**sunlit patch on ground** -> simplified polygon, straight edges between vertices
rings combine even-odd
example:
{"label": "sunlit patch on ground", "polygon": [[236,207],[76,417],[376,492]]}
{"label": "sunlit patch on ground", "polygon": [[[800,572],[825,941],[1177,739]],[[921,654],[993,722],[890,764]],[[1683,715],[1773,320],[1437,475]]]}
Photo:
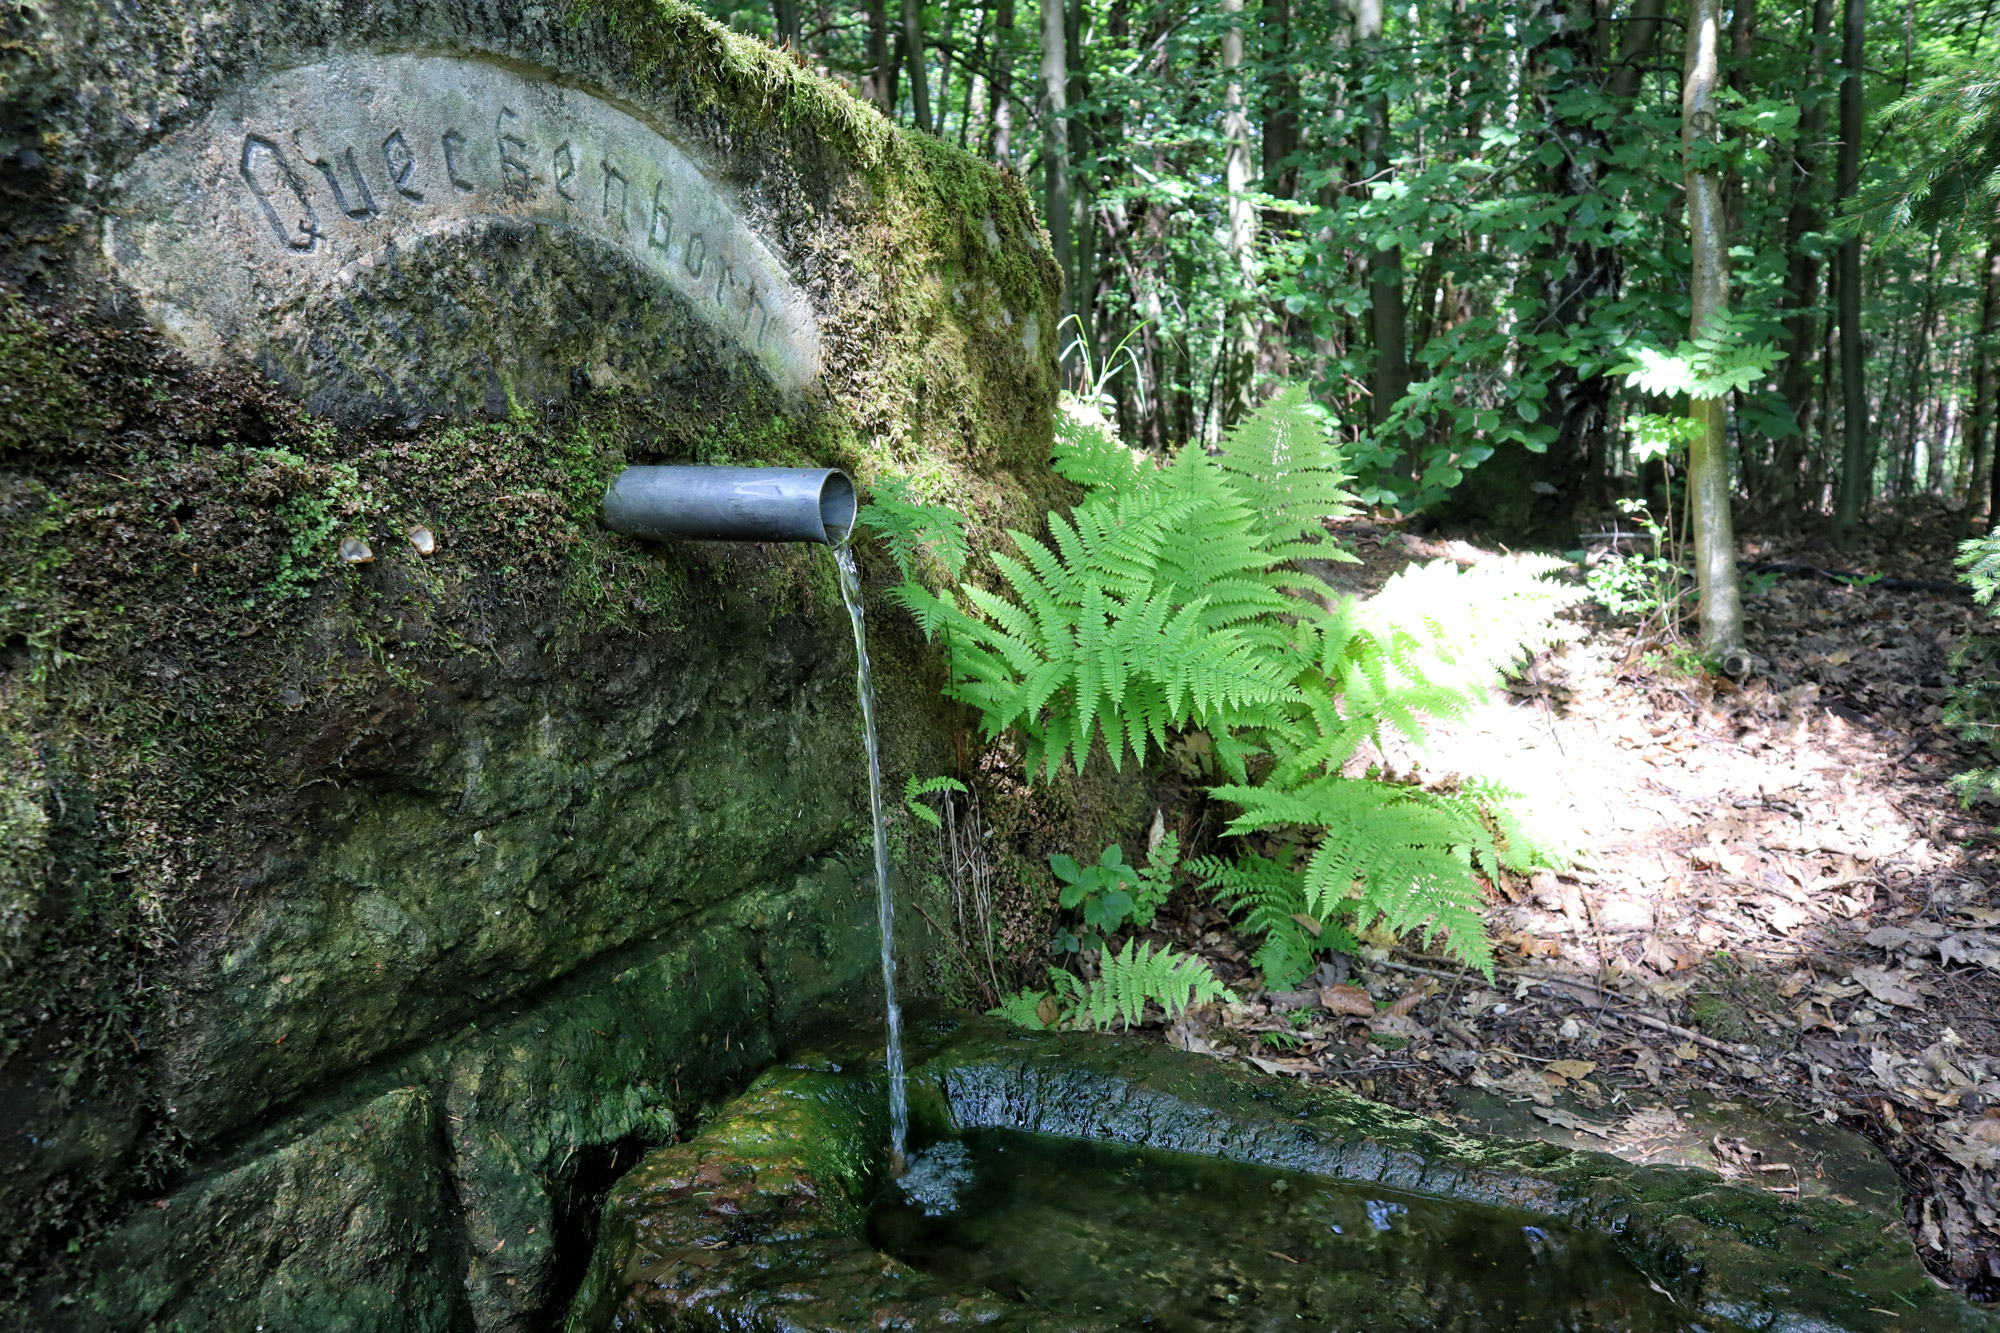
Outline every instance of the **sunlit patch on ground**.
{"label": "sunlit patch on ground", "polygon": [[[1423,749],[1394,738],[1355,762],[1434,784],[1477,773],[1504,779],[1585,850],[1568,872],[1494,884],[1488,922],[1500,954],[1493,985],[1408,941],[1323,971],[1305,991],[1214,1008],[1168,1032],[1175,1044],[1248,1057],[1270,1072],[1338,1083],[1468,1125],[1543,1136],[1645,1160],[1689,1162],[1792,1195],[1823,1193],[1893,1213],[1899,1176],[1902,1216],[1933,1273],[1979,1299],[2000,1301],[2000,921],[1990,807],[1963,812],[1944,787],[1948,776],[1987,759],[1939,728],[1950,655],[1984,618],[1967,598],[1785,577],[1749,601],[1760,671],[1744,684],[1688,672],[1587,606],[1572,618],[1573,637],[1469,717],[1437,727]],[[1479,550],[1356,523],[1347,534],[1364,563],[1327,571],[1347,588],[1367,592],[1411,559],[1478,560]],[[1177,926],[1226,976],[1248,980],[1248,946],[1211,910],[1194,905]],[[1949,577],[1948,540],[1879,560],[1888,573]],[[1765,547],[1764,557],[1827,567],[1829,553]],[[1871,1167],[1870,1140],[1895,1168]]]}

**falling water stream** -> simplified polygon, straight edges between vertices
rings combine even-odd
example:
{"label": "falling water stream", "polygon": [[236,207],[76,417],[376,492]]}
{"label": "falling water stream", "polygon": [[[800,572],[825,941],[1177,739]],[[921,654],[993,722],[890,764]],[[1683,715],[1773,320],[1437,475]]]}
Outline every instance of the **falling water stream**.
{"label": "falling water stream", "polygon": [[880,762],[869,659],[867,655],[860,579],[851,546],[843,542],[834,549],[843,596],[853,629],[857,658],[857,683],[868,766],[882,966],[886,1005],[892,1175],[900,1177],[904,1172],[908,1120],[900,1012],[896,994],[893,942],[893,908],[889,877]]}

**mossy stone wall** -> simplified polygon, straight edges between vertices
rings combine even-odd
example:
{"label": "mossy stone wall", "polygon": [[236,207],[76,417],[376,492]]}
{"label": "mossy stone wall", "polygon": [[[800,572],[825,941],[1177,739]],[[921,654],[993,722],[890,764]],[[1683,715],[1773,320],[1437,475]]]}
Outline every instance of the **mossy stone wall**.
{"label": "mossy stone wall", "polygon": [[[845,466],[864,486],[889,469],[971,514],[978,535],[1034,523],[1062,488],[1048,471],[1056,278],[1020,183],[939,144],[902,135],[830,82],[671,3],[65,3],[31,0],[0,15],[0,1033],[0,1206],[18,1221],[0,1245],[5,1316],[32,1328],[538,1328],[568,1299],[595,1200],[612,1176],[809,1028],[871,1023],[879,992],[863,846],[866,803],[847,627],[826,553],[802,547],[643,547],[595,526],[596,498],[620,466],[641,460]],[[670,142],[779,273],[812,337],[811,375],[757,350],[749,285],[721,296],[648,262],[643,233],[606,239],[612,165],[534,138],[539,203],[489,207],[441,134],[362,142],[359,158],[297,126],[238,123],[297,71],[417,53],[528,81],[556,102]],[[277,232],[295,251],[217,321],[213,284],[124,245],[140,224],[187,224],[228,261],[227,189],[299,192],[321,232]],[[961,723],[940,703],[938,661],[894,615],[873,623],[890,780],[950,769]],[[469,200],[446,228],[398,232],[327,277],[306,260],[459,182]],[[597,230],[533,212],[590,201]],[[914,965],[925,921],[907,912]]]}

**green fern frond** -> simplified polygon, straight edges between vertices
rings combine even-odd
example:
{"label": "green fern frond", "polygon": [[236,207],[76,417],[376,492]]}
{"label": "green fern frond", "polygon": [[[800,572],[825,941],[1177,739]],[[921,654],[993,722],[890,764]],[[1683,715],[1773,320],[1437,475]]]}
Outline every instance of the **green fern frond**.
{"label": "green fern frond", "polygon": [[1238,834],[1291,824],[1324,831],[1302,877],[1306,910],[1319,919],[1352,912],[1357,932],[1378,921],[1397,935],[1420,931],[1426,947],[1442,936],[1449,952],[1468,965],[1490,972],[1493,957],[1483,927],[1484,893],[1474,876],[1474,850],[1492,855],[1493,834],[1464,802],[1415,789],[1331,776],[1283,793],[1262,785],[1217,788],[1212,794],[1244,809],[1226,828]]}
{"label": "green fern frond", "polygon": [[[1215,856],[1192,859],[1185,868],[1204,886],[1216,889],[1218,899],[1231,914],[1240,914],[1244,928],[1256,933],[1262,941],[1250,959],[1270,989],[1289,990],[1310,973],[1320,957],[1333,950],[1353,951],[1359,943],[1333,916],[1351,910],[1351,904],[1337,905],[1335,914],[1317,915],[1309,911],[1303,875],[1288,862],[1251,854],[1232,862]],[[1315,931],[1307,926],[1306,920],[1319,928]]]}
{"label": "green fern frond", "polygon": [[1164,946],[1158,948],[1129,938],[1121,951],[1100,954],[1099,978],[1087,983],[1060,969],[1050,969],[1049,975],[1063,1011],[1065,1026],[1105,1030],[1116,1020],[1128,1028],[1142,1021],[1147,1002],[1159,1003],[1170,1022],[1191,1006],[1234,997],[1214,975],[1205,961]]}
{"label": "green fern frond", "polygon": [[989,1016],[1000,1017],[1019,1026],[1037,1031],[1045,1030],[1046,1026],[1040,1012],[1042,1004],[1048,999],[1050,991],[1026,989],[1011,995],[1003,997],[996,1007],[988,1011]]}
{"label": "green fern frond", "polygon": [[1354,496],[1343,488],[1352,478],[1345,471],[1339,451],[1331,442],[1324,412],[1313,403],[1305,386],[1295,384],[1283,390],[1226,434],[1221,446],[1221,463],[1242,500],[1256,513],[1275,550],[1288,560],[1305,556],[1354,562],[1355,557],[1324,538],[1323,519],[1352,515]]}
{"label": "green fern frond", "polygon": [[1088,490],[1126,490],[1143,483],[1141,470],[1152,466],[1117,440],[1114,429],[1097,408],[1065,392],[1061,395],[1055,419],[1055,439],[1052,464],[1058,474]]}
{"label": "green fern frond", "polygon": [[914,816],[936,828],[942,828],[942,820],[938,813],[920,801],[920,797],[946,792],[966,793],[967,789],[959,780],[945,775],[922,780],[912,775],[906,782],[904,793],[905,806]]}

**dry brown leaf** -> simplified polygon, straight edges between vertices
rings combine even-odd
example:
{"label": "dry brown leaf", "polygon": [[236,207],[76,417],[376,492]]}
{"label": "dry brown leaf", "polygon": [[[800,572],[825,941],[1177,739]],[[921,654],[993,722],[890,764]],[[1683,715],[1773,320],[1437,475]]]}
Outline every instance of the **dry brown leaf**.
{"label": "dry brown leaf", "polygon": [[1520,1070],[1497,1080],[1476,1067],[1468,1080],[1474,1087],[1511,1097],[1528,1097],[1539,1105],[1548,1106],[1553,1104],[1553,1097],[1549,1086],[1538,1071]]}
{"label": "dry brown leaf", "polygon": [[1428,987],[1421,987],[1405,993],[1389,1005],[1387,1012],[1399,1016],[1407,1015],[1429,994]]}
{"label": "dry brown leaf", "polygon": [[1864,988],[1876,1000],[1900,1007],[1921,1010],[1925,1007],[1923,998],[1913,987],[1907,974],[1885,968],[1869,967],[1855,967],[1851,973],[1853,980]]}
{"label": "dry brown leaf", "polygon": [[1965,1124],[1961,1122],[1937,1126],[1933,1132],[1939,1151],[1967,1170],[1988,1171],[2000,1169],[2000,1120],[1988,1118]]}
{"label": "dry brown leaf", "polygon": [[1299,925],[1315,938],[1321,937],[1323,933],[1323,924],[1305,912],[1291,914],[1291,919]]}
{"label": "dry brown leaf", "polygon": [[1371,1030],[1378,1035],[1412,1040],[1429,1035],[1428,1029],[1407,1015],[1384,1011],[1371,1018],[1369,1024]]}
{"label": "dry brown leaf", "polygon": [[1366,989],[1350,984],[1339,984],[1321,989],[1320,998],[1322,1006],[1334,1014],[1373,1018],[1375,1011],[1373,1002]]}
{"label": "dry brown leaf", "polygon": [[1552,1074],[1562,1081],[1580,1080],[1587,1077],[1598,1067],[1596,1062],[1576,1060],[1560,1060],[1551,1062],[1544,1067],[1545,1074]]}

